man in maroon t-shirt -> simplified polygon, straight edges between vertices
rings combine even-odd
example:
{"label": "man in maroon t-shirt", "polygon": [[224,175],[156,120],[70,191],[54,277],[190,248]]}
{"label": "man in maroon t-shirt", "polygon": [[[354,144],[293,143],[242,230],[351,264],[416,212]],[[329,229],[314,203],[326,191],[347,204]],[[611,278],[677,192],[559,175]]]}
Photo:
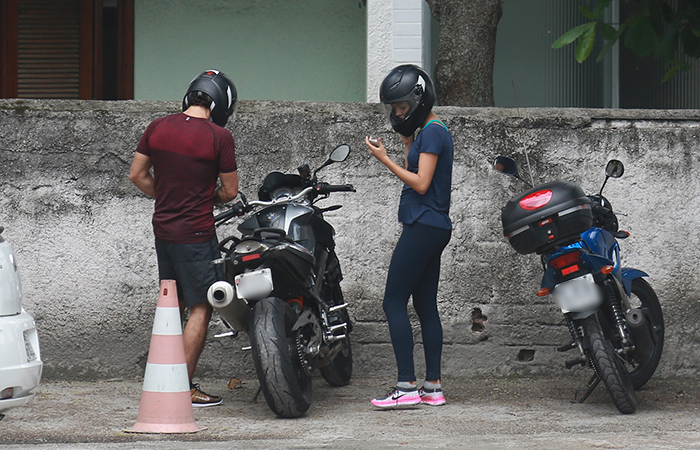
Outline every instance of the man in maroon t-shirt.
{"label": "man in maroon t-shirt", "polygon": [[238,180],[234,141],[230,131],[224,128],[229,117],[234,114],[237,104],[237,94],[233,82],[224,74],[214,69],[202,73],[191,82],[183,100],[183,112],[157,119],[148,126],[137,147],[130,171],[130,180],[145,194],[155,199],[155,210],[152,221],[156,242],[159,278],[176,280],[181,310],[189,308],[189,316],[183,334],[184,345],[193,406],[210,406],[222,403],[222,397],[206,394],[192,381],[197,362],[204,346],[212,310],[207,300],[206,293],[210,285],[223,277],[220,267],[210,264],[212,260],[220,257],[213,216],[213,204],[230,202],[238,194]]}

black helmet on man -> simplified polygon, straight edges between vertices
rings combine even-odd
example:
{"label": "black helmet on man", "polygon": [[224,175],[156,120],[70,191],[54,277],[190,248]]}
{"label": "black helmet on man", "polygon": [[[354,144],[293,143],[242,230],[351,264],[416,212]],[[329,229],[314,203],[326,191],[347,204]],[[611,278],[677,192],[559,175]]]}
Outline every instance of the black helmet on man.
{"label": "black helmet on man", "polygon": [[183,99],[183,111],[191,106],[191,98],[190,93],[194,96],[208,96],[211,100],[209,107],[211,114],[211,121],[224,128],[230,116],[234,116],[238,105],[237,90],[232,80],[222,72],[215,70],[207,70],[195,77],[190,83]]}
{"label": "black helmet on man", "polygon": [[428,74],[422,69],[415,65],[407,64],[394,67],[384,79],[380,87],[380,100],[387,111],[392,128],[404,136],[411,136],[416,129],[422,126],[427,118],[435,102],[435,91],[433,83]]}

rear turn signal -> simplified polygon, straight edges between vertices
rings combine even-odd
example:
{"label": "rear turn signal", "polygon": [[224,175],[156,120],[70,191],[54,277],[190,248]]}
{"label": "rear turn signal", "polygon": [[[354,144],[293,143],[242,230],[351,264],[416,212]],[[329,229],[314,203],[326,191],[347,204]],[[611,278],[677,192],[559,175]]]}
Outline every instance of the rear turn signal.
{"label": "rear turn signal", "polygon": [[608,266],[604,266],[601,270],[601,273],[605,275],[612,273],[614,269],[614,267],[610,265],[606,265]]}
{"label": "rear turn signal", "polygon": [[540,297],[543,297],[549,294],[550,292],[548,288],[542,288],[537,291],[536,295]]}

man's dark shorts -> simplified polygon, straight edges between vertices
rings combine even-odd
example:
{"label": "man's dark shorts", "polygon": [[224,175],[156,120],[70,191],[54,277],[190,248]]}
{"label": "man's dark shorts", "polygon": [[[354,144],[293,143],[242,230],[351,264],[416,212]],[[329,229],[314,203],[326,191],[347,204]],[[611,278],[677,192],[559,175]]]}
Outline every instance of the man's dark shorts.
{"label": "man's dark shorts", "polygon": [[223,279],[223,266],[210,264],[212,260],[220,258],[220,253],[218,249],[218,243],[216,238],[208,242],[195,244],[174,244],[162,241],[156,238],[156,250],[158,262],[159,280],[175,280],[177,284],[178,299],[188,307],[207,302],[206,292],[213,282]]}

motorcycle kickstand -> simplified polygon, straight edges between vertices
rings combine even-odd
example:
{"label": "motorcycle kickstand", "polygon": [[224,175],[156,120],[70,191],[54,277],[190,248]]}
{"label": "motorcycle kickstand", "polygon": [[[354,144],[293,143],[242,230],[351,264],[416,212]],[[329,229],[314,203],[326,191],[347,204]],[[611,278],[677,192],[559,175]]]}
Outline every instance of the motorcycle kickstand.
{"label": "motorcycle kickstand", "polygon": [[585,391],[579,399],[579,394],[583,391],[581,388],[575,392],[573,403],[583,403],[591,394],[600,382],[600,379],[595,373],[591,378],[588,383]]}
{"label": "motorcycle kickstand", "polygon": [[262,385],[260,385],[256,393],[253,398],[253,402],[256,403],[259,396],[262,391]]}

